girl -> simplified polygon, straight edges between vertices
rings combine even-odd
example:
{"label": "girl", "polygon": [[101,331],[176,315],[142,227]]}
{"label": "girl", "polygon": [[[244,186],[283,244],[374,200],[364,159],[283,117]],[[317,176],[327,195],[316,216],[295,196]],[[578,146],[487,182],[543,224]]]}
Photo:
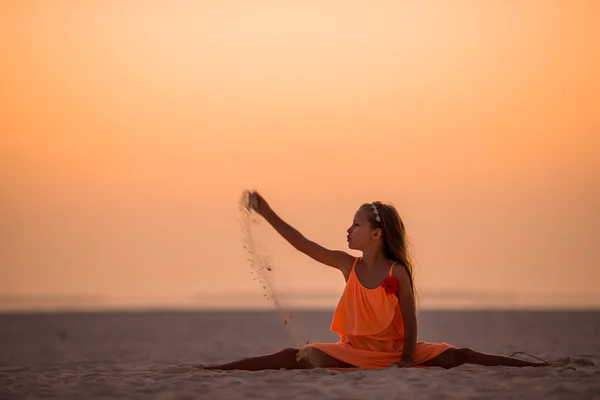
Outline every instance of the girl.
{"label": "girl", "polygon": [[536,363],[499,355],[485,354],[466,348],[458,349],[446,343],[430,343],[417,341],[417,323],[414,293],[413,268],[407,252],[405,227],[397,211],[393,206],[379,202],[364,204],[357,210],[347,236],[348,248],[362,252],[362,257],[356,258],[345,252],[329,250],[308,239],[280,218],[260,195],[255,192],[250,194],[249,206],[268,221],[273,228],[298,250],[319,262],[341,271],[346,281],[346,286],[334,314],[330,329],[340,335],[340,341],[336,343],[307,344],[302,350],[288,348],[272,354],[248,358],[221,365],[202,367],[211,370],[244,370],[322,368],[356,368],[365,369],[414,366],[452,368],[466,363],[490,366],[543,366],[547,363]]}

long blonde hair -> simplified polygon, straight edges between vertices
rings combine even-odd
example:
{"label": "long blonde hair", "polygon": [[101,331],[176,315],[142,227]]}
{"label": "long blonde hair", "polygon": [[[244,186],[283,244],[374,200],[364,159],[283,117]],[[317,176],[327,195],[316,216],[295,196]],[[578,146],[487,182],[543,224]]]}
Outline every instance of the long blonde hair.
{"label": "long blonde hair", "polygon": [[[368,218],[370,225],[374,228],[382,228],[384,245],[384,253],[387,258],[396,262],[405,267],[408,273],[413,294],[416,296],[416,291],[414,279],[414,271],[408,246],[409,245],[404,224],[396,208],[392,205],[376,201],[377,202],[363,204],[360,208],[367,211]],[[380,217],[380,221],[376,221],[376,216],[371,206],[375,205],[378,211]]]}

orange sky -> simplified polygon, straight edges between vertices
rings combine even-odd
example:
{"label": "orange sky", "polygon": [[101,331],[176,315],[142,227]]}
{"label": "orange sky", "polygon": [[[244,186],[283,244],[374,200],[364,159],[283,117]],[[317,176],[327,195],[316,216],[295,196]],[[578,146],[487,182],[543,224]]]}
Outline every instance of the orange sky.
{"label": "orange sky", "polygon": [[[503,1],[341,2],[269,2],[9,1],[0,5],[0,107],[0,235],[0,295],[104,295],[138,304],[179,302],[197,294],[254,293],[259,306],[261,289],[250,279],[237,223],[237,200],[242,190],[251,187],[260,189],[278,213],[311,238],[331,247],[345,248],[345,230],[358,204],[377,199],[394,202],[403,216],[417,252],[417,280],[426,305],[427,294],[448,291],[516,292],[524,299],[518,306],[600,305],[600,251],[596,245],[600,232],[600,81],[600,33],[594,18],[600,11],[596,1]],[[277,270],[278,287],[301,291],[340,291],[342,276],[297,254],[268,230],[264,230]]]}

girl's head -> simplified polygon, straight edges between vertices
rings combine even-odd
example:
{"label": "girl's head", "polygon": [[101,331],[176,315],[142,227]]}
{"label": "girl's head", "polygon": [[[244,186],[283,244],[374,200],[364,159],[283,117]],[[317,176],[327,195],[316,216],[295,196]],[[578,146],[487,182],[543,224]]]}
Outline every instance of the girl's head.
{"label": "girl's head", "polygon": [[348,247],[355,250],[363,251],[367,249],[380,247],[387,258],[405,266],[409,274],[411,284],[414,292],[413,269],[408,250],[408,243],[404,224],[399,214],[394,206],[377,201],[372,203],[365,203],[359,208],[355,214],[352,226],[348,230]]}

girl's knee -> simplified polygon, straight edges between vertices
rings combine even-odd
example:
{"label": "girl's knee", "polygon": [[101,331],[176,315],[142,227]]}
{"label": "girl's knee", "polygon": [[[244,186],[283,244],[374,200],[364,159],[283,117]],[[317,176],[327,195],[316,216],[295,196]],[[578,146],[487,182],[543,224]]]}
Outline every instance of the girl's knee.
{"label": "girl's knee", "polygon": [[443,353],[441,358],[443,361],[442,363],[444,368],[453,368],[462,365],[466,363],[472,350],[467,348],[453,348],[447,350]]}
{"label": "girl's knee", "polygon": [[455,360],[458,364],[459,365],[465,364],[469,359],[471,355],[475,353],[475,351],[469,348],[459,348],[454,350],[454,354]]}
{"label": "girl's knee", "polygon": [[295,348],[285,348],[280,351],[281,354],[292,355],[296,356],[299,350]]}
{"label": "girl's knee", "polygon": [[313,357],[309,354],[305,354],[307,350],[313,350],[311,349],[285,348],[278,353],[287,359],[291,360],[297,364],[297,367],[304,368],[312,368],[308,360]]}
{"label": "girl's knee", "polygon": [[310,367],[314,365],[314,361],[316,361],[317,356],[314,348],[303,348],[299,350],[296,357],[297,361],[304,364],[308,367]]}
{"label": "girl's knee", "polygon": [[287,358],[294,359],[300,362],[299,357],[299,350],[296,348],[285,348],[280,351],[276,354],[279,354],[286,357]]}
{"label": "girl's knee", "polygon": [[327,363],[323,358],[322,354],[323,354],[320,350],[313,348],[309,347],[305,348],[299,350],[297,356],[297,360],[302,363],[303,363],[306,368],[322,368],[327,367]]}

